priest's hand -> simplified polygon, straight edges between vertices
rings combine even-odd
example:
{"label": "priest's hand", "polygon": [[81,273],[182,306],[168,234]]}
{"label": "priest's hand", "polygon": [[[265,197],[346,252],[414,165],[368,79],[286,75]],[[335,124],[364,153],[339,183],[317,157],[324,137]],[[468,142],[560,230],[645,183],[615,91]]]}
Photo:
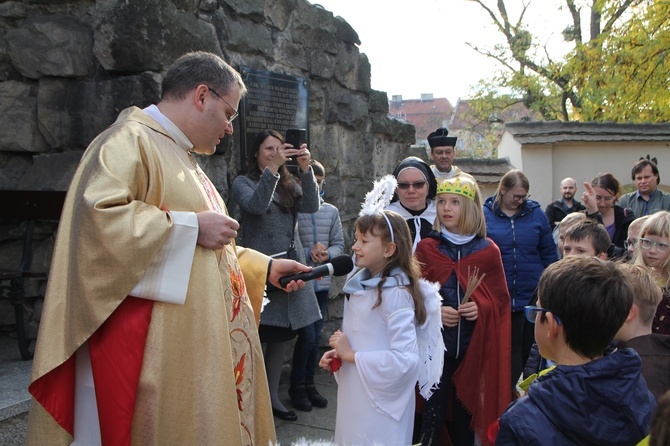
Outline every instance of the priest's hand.
{"label": "priest's hand", "polygon": [[282,287],[279,282],[280,278],[296,274],[302,272],[308,272],[312,270],[312,267],[307,266],[293,260],[287,259],[272,259],[268,276],[268,281],[276,287],[288,292],[295,291],[305,286],[305,282],[302,280],[293,280],[288,283],[286,287]]}
{"label": "priest's hand", "polygon": [[197,243],[202,246],[209,249],[216,250],[222,249],[226,245],[230,243],[237,235],[237,231],[239,228],[239,223],[235,220],[224,214],[214,211],[204,211],[196,214],[198,221],[198,234]]}

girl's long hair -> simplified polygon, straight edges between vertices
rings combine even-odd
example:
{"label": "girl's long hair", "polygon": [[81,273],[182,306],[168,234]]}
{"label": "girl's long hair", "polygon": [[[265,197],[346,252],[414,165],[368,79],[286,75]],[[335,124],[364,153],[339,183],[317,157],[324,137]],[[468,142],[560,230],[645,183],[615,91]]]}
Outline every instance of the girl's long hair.
{"label": "girl's long hair", "polygon": [[[280,179],[276,187],[276,191],[279,197],[280,208],[283,212],[292,213],[297,211],[298,201],[302,191],[294,176],[289,172],[284,164],[279,169]],[[253,145],[253,156],[247,160],[246,175],[256,181],[260,179],[261,172],[259,168],[257,159],[260,148],[263,142],[270,136],[278,139],[282,145],[285,141],[283,135],[274,130],[268,129],[258,133]]]}
{"label": "girl's long hair", "polygon": [[[640,238],[652,235],[664,238],[666,243],[670,243],[670,212],[666,211],[658,211],[647,218],[640,233]],[[654,267],[655,274],[662,281],[658,284],[665,288],[670,287],[670,254],[663,262],[659,267]],[[650,266],[647,265],[641,252],[643,250],[638,239],[638,244],[636,251],[635,263],[639,265]]]}
{"label": "girl's long hair", "polygon": [[[408,276],[410,283],[407,289],[414,301],[417,324],[422,324],[426,319],[426,311],[423,296],[420,289],[419,280],[421,276],[420,264],[414,257],[412,251],[412,245],[410,232],[406,222],[400,215],[392,211],[385,210],[384,212],[392,227],[396,249],[393,255],[388,258],[381,274],[382,279],[378,286],[379,297],[373,308],[378,307],[382,301],[382,287],[394,267],[398,267]],[[387,222],[382,214],[359,216],[354,225],[360,233],[380,237],[384,246],[392,241]]]}
{"label": "girl's long hair", "polygon": [[[475,199],[470,199],[460,194],[454,194],[458,199],[461,205],[461,211],[458,228],[461,235],[467,235],[474,234],[479,237],[486,238],[486,223],[485,218],[481,204],[481,195],[478,186],[468,181],[475,190]],[[442,229],[442,224],[440,220],[440,216],[437,214],[433,226],[433,230],[439,233]],[[438,203],[442,194],[436,195],[436,204]]]}

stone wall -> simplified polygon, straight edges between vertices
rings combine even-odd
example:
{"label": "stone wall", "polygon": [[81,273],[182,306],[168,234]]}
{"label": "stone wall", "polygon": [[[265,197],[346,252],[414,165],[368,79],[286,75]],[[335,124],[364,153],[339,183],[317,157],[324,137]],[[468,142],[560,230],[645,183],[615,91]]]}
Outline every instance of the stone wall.
{"label": "stone wall", "polygon": [[[66,190],[83,150],[96,135],[113,122],[119,111],[133,104],[142,107],[158,101],[163,72],[176,57],[190,50],[206,50],[222,55],[232,66],[244,66],[309,78],[311,151],[327,168],[328,181],[325,199],[340,208],[348,247],[351,243],[351,230],[361,200],[375,178],[392,171],[398,161],[411,153],[410,145],[415,141],[413,126],[388,119],[387,93],[370,89],[370,65],[366,56],[358,51],[359,36],[342,18],[302,0],[24,0],[0,2],[0,189]],[[234,136],[225,138],[216,154],[200,162],[226,200],[229,185],[238,172],[238,122]],[[0,225],[0,268],[15,265],[20,246],[15,225]],[[46,227],[37,243],[36,268],[47,268],[54,234]],[[0,302],[0,326],[13,323],[13,315],[4,298]],[[37,295],[45,284],[32,284]]]}

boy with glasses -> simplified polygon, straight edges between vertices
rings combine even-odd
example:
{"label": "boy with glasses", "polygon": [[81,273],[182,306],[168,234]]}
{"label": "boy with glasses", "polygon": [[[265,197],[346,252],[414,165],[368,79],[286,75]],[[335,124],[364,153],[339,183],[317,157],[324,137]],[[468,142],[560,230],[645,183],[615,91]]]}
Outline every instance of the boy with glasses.
{"label": "boy with glasses", "polygon": [[[321,395],[315,387],[314,375],[319,358],[319,350],[331,283],[331,279],[328,275],[318,280],[310,281],[308,285],[313,287],[319,306],[322,318],[311,324],[298,330],[298,338],[294,348],[290,378],[291,386],[289,390],[289,395],[294,406],[300,410],[304,410],[313,406],[321,408],[326,407],[328,403],[327,399]],[[301,243],[309,266],[318,266],[326,263],[331,259],[344,253],[344,240],[342,226],[338,209],[333,205],[324,201],[325,167],[318,161],[311,158],[310,163],[319,189],[320,207],[316,213],[298,213],[298,230]]]}
{"label": "boy with glasses", "polygon": [[496,445],[518,445],[539,444],[547,445],[588,444],[635,445],[648,434],[652,411],[656,404],[641,375],[641,362],[639,356],[630,349],[623,349],[604,356],[604,352],[628,316],[633,300],[633,291],[625,273],[615,264],[592,257],[568,257],[553,264],[546,269],[539,282],[537,306],[525,307],[526,317],[535,324],[535,335],[541,354],[557,363],[554,368],[536,379],[528,389],[527,395],[513,402],[500,418]]}

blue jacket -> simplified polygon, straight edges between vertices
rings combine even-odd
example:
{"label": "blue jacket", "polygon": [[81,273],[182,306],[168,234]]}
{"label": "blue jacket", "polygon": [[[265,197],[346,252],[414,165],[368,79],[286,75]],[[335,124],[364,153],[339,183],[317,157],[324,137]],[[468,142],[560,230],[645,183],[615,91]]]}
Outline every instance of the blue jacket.
{"label": "blue jacket", "polygon": [[525,446],[542,445],[607,445],[612,446],[635,445],[649,433],[650,422],[656,403],[641,374],[641,359],[632,349],[622,349],[581,366],[559,366],[530,384],[527,395],[513,402],[500,418],[500,426],[495,445],[521,445]]}
{"label": "blue jacket", "polygon": [[527,200],[516,214],[512,217],[506,216],[495,203],[495,195],[486,199],[483,207],[486,221],[487,236],[493,240],[500,249],[513,311],[520,311],[529,303],[537,286],[539,279],[545,268],[558,259],[557,252],[548,220],[539,203],[533,200]]}

